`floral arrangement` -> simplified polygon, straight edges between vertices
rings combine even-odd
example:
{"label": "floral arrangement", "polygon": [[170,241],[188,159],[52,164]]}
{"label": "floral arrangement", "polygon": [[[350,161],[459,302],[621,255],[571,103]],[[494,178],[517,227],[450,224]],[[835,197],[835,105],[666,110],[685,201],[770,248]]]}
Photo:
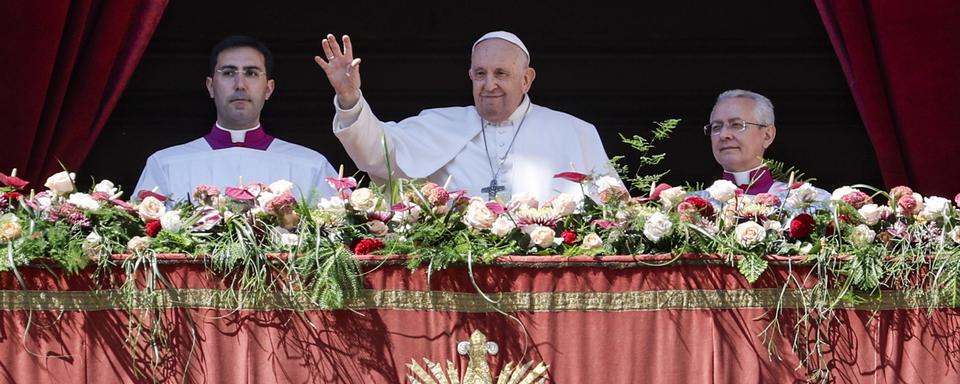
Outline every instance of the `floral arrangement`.
{"label": "floral arrangement", "polygon": [[[673,253],[723,254],[752,283],[767,269],[767,255],[796,255],[817,266],[819,277],[830,284],[820,287],[819,313],[828,313],[840,297],[921,286],[929,291],[932,305],[960,305],[960,197],[923,196],[902,185],[885,192],[862,184],[835,189],[827,198],[810,183],[793,177],[780,189],[750,197],[730,181],[718,180],[702,191],[655,182],[661,175],[626,178],[642,194],[632,195],[619,177],[566,172],[553,176],[581,186],[581,194],[560,194],[545,202],[520,193],[507,201],[472,197],[443,185],[415,180],[394,180],[387,186],[359,186],[355,178],[342,176],[326,180],[338,193],[315,201],[294,199],[292,183],[284,180],[227,187],[197,186],[189,201],[174,202],[152,191],[141,191],[130,200],[121,199],[123,192],[109,180],[97,182],[90,192],[75,191],[75,174],[64,171],[50,176],[41,192],[27,192],[27,181],[0,172],[0,245],[6,249],[0,270],[9,270],[40,261],[53,262],[69,272],[77,272],[94,260],[102,266],[119,262],[110,255],[129,254],[121,263],[138,262],[161,253],[183,253],[207,259],[211,267],[237,278],[244,296],[275,291],[305,296],[330,308],[340,307],[360,289],[359,268],[352,254],[407,255],[410,268],[425,267],[436,271],[454,263],[490,262],[503,255],[607,255]],[[663,155],[644,156],[652,144],[636,136],[628,141],[640,150],[643,164],[656,164]],[[673,125],[661,123],[657,138],[669,133]],[[916,279],[920,270],[936,271],[931,278]]]}

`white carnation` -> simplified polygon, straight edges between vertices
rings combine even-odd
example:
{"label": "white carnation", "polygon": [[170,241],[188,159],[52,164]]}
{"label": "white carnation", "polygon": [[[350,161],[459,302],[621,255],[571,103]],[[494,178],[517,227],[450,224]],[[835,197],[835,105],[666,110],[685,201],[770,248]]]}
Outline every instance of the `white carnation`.
{"label": "white carnation", "polygon": [[720,179],[722,180],[717,180],[706,190],[712,199],[721,202],[726,202],[732,199],[736,196],[736,192],[737,186],[730,181]]}
{"label": "white carnation", "polygon": [[77,192],[70,195],[67,201],[72,204],[82,209],[92,211],[96,210],[100,208],[100,203],[94,199],[91,195],[85,193],[81,193]]}
{"label": "white carnation", "polygon": [[294,187],[293,183],[285,179],[281,179],[274,182],[269,185],[268,188],[271,192],[277,195],[281,195],[285,193],[293,193]]}
{"label": "white carnation", "polygon": [[858,212],[866,224],[871,226],[877,224],[882,218],[883,212],[878,205],[874,204],[866,204],[859,209],[858,208]]}
{"label": "white carnation", "polygon": [[160,219],[161,227],[168,232],[175,233],[179,232],[182,228],[183,224],[180,216],[180,212],[175,210],[171,210],[173,211],[168,211],[163,214]]}
{"label": "white carnation", "polygon": [[561,193],[555,197],[550,201],[550,205],[555,213],[559,216],[563,217],[568,216],[574,213],[580,202],[579,198],[567,193]]}
{"label": "white carnation", "polygon": [[807,207],[817,200],[818,191],[809,183],[804,183],[796,188],[788,191],[788,195],[785,202],[786,206],[792,209],[802,209]]}

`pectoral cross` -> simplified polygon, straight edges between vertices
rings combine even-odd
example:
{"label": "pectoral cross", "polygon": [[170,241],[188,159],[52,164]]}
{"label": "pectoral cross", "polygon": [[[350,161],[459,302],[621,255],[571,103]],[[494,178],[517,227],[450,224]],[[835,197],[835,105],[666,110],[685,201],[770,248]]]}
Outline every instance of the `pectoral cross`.
{"label": "pectoral cross", "polygon": [[498,185],[496,178],[491,180],[489,187],[481,188],[481,193],[488,193],[488,200],[494,200],[499,192],[506,190],[505,186]]}

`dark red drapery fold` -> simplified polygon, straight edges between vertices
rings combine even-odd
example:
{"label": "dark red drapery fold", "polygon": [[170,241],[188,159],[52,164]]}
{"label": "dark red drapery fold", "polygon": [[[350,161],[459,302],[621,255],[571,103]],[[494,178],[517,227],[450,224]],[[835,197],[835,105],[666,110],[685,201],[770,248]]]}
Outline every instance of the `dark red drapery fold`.
{"label": "dark red drapery fold", "polygon": [[817,5],[875,150],[886,186],[909,185],[923,193],[951,197],[960,190],[960,181],[954,168],[956,153],[960,147],[960,112],[956,100],[960,99],[960,49],[960,1],[938,0],[921,4],[897,1],[843,0],[816,0]]}
{"label": "dark red drapery fold", "polygon": [[79,168],[95,141],[144,51],[167,4],[166,0],[114,1],[85,0],[48,2],[12,1],[0,3],[0,14],[6,15],[4,23],[0,23],[0,36],[5,36],[0,48],[0,57],[4,57],[0,72],[5,79],[0,101],[5,119],[4,154],[0,158],[0,170],[8,172],[15,167],[21,170],[21,177],[39,184],[48,175],[61,169],[60,161],[69,169]]}

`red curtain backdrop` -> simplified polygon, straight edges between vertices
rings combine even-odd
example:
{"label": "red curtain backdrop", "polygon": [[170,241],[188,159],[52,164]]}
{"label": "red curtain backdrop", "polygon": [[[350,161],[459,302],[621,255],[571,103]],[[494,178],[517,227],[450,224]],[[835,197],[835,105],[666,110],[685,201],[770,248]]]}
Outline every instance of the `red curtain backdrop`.
{"label": "red curtain backdrop", "polygon": [[0,55],[3,59],[0,68],[4,86],[0,92],[0,111],[5,120],[3,153],[0,157],[0,171],[7,173],[16,166],[20,171],[19,176],[39,184],[50,174],[60,170],[60,161],[69,169],[79,168],[108,118],[142,54],[167,4],[168,0],[114,1],[83,0],[79,1],[0,1],[0,14],[4,14],[4,22],[0,24]]}
{"label": "red curtain backdrop", "polygon": [[817,0],[816,2],[875,150],[886,186],[909,185],[922,193],[953,197],[960,189],[960,173],[955,169],[960,140],[960,109],[956,103],[960,98],[960,3],[954,0],[939,0],[923,2],[854,0]]}

